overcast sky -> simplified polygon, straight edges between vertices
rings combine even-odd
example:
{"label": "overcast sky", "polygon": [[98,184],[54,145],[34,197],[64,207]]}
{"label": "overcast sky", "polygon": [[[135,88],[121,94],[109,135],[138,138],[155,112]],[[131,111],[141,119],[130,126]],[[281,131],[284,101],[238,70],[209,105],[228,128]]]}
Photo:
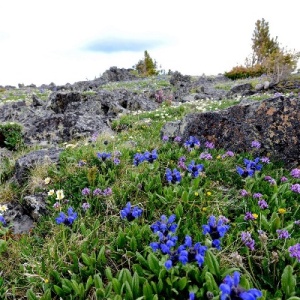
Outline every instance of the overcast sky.
{"label": "overcast sky", "polygon": [[103,72],[113,66],[121,68],[130,68],[143,58],[144,50],[148,50],[149,54],[165,70],[178,71],[185,75],[214,75],[228,71],[238,64],[243,64],[246,58],[251,52],[251,39],[257,20],[264,18],[269,24],[271,37],[277,37],[282,46],[300,51],[299,24],[299,0],[188,0],[183,1],[175,0],[84,0],[0,0],[0,85],[35,84],[49,83],[62,84],[99,77]]}

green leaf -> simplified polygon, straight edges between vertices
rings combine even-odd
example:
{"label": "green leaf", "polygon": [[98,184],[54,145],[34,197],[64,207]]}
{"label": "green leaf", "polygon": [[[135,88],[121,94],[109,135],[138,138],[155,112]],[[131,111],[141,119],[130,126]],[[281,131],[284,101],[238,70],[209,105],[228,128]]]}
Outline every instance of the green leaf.
{"label": "green leaf", "polygon": [[38,299],[35,295],[33,291],[31,289],[27,291],[26,295],[28,299],[29,300],[38,300]]}
{"label": "green leaf", "polygon": [[296,281],[296,277],[297,276],[293,275],[293,267],[289,265],[287,265],[283,271],[281,278],[281,285],[282,289],[286,296],[286,297],[290,297],[294,295],[295,293]]}
{"label": "green leaf", "polygon": [[181,218],[183,214],[183,206],[180,204],[178,204],[175,210],[175,215],[176,213],[177,218]]}
{"label": "green leaf", "polygon": [[132,300],[134,300],[133,293],[130,285],[129,282],[126,281],[125,283],[126,289],[126,295],[125,299]]}
{"label": "green leaf", "polygon": [[101,277],[100,278],[99,274],[95,274],[94,276],[94,280],[95,286],[96,289],[103,288],[103,283]]}
{"label": "green leaf", "polygon": [[90,276],[89,275],[87,282],[86,281],[85,291],[89,291],[89,290],[93,284],[93,282],[94,282],[92,277]]}
{"label": "green leaf", "polygon": [[130,247],[131,251],[136,251],[137,249],[137,242],[135,237],[133,237],[135,236],[131,237],[130,243]]}
{"label": "green leaf", "polygon": [[188,282],[188,281],[186,277],[184,277],[180,279],[177,284],[179,289],[179,290],[183,290],[186,286]]}
{"label": "green leaf", "polygon": [[219,289],[217,284],[213,276],[210,272],[206,272],[205,274],[205,278],[206,284],[208,291],[209,291],[213,293],[214,291],[218,291],[218,289]]}
{"label": "green leaf", "polygon": [[276,231],[276,230],[280,228],[281,224],[280,218],[279,217],[277,213],[275,212],[274,211],[271,217],[271,230],[274,234]]}
{"label": "green leaf", "polygon": [[97,262],[101,262],[101,263],[105,264],[107,261],[105,254],[105,246],[102,246],[98,254],[97,258]]}
{"label": "green leaf", "polygon": [[114,291],[116,294],[120,294],[121,288],[121,283],[118,279],[114,278],[113,278],[111,282],[112,283],[112,287]]}
{"label": "green leaf", "polygon": [[109,281],[112,281],[113,277],[110,267],[107,267],[105,270],[105,275]]}
{"label": "green leaf", "polygon": [[145,281],[144,285],[143,286],[143,295],[145,296],[145,300],[152,300],[153,298],[153,292],[151,287],[149,283],[147,282],[149,281]]}
{"label": "green leaf", "polygon": [[139,294],[139,276],[137,272],[134,272],[134,274],[132,280],[132,289],[135,300]]}
{"label": "green leaf", "polygon": [[154,274],[158,276],[160,271],[159,261],[155,255],[151,253],[150,253],[147,258],[148,264],[150,269]]}
{"label": "green leaf", "polygon": [[212,274],[217,276],[218,278],[220,275],[219,264],[216,257],[215,256],[209,249],[206,253],[205,259],[205,263],[208,267],[208,269]]}
{"label": "green leaf", "polygon": [[136,256],[141,265],[147,268],[148,270],[149,266],[148,261],[138,252],[136,252]]}
{"label": "green leaf", "polygon": [[293,296],[287,299],[288,300],[300,300],[300,298],[295,296]]}
{"label": "green leaf", "polygon": [[83,253],[82,252],[81,258],[82,256],[83,263],[87,266],[91,266],[92,264],[92,262],[90,258],[87,254]]}
{"label": "green leaf", "polygon": [[59,286],[55,285],[53,287],[56,294],[61,297],[64,298],[65,295],[63,291]]}

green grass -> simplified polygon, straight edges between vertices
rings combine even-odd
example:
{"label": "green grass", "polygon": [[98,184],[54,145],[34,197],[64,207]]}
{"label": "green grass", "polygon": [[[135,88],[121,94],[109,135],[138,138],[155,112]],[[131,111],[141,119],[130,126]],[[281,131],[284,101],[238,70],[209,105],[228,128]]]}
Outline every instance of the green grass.
{"label": "green grass", "polygon": [[[255,153],[251,152],[228,156],[223,149],[206,149],[202,147],[190,151],[174,141],[161,141],[160,130],[166,121],[179,120],[188,113],[220,109],[236,104],[238,100],[210,101],[203,100],[176,106],[163,105],[156,111],[127,114],[112,123],[117,133],[113,136],[99,136],[95,142],[89,143],[82,139],[75,148],[68,148],[62,153],[59,166],[51,165],[34,168],[25,186],[15,187],[2,181],[0,187],[0,194],[7,199],[17,199],[22,202],[22,197],[28,193],[30,183],[32,193],[55,191],[45,199],[50,213],[42,217],[30,233],[16,236],[11,233],[8,227],[0,227],[0,299],[189,299],[189,292],[194,292],[197,299],[207,299],[208,292],[212,294],[214,299],[219,299],[221,294],[219,287],[226,275],[239,271],[241,275],[240,285],[247,290],[252,287],[261,290],[264,295],[259,299],[299,299],[299,275],[300,269],[299,262],[290,256],[288,248],[300,242],[300,227],[293,222],[300,219],[299,194],[290,191],[291,184],[300,183],[280,163],[272,162],[264,165],[253,177],[243,178],[236,173],[236,165],[243,166],[244,158],[255,159]],[[192,236],[193,243],[199,242],[208,247],[201,267],[194,261],[184,264],[178,262],[168,271],[165,266],[168,256],[160,251],[153,252],[150,242],[158,242],[158,237],[149,227],[164,215],[168,216],[176,215],[178,245],[184,243],[186,235]],[[211,215],[227,217],[230,228],[221,239],[221,250],[212,247],[212,237],[208,234],[204,236],[202,227]],[[182,181],[177,184],[169,184],[165,177],[166,169],[178,168],[178,159],[185,155],[187,165],[193,160],[205,168],[196,179],[181,168]],[[142,216],[131,221],[120,218],[120,212],[128,201],[143,210]],[[157,149],[158,157],[152,164],[146,161],[136,166],[132,163],[135,154]],[[55,223],[60,211],[65,213],[70,205],[78,215],[72,226]],[[252,252],[241,240],[241,232],[249,232],[255,241],[255,248]],[[261,193],[268,204],[268,209],[259,209],[258,199],[252,197],[256,193]],[[112,187],[112,195],[107,196],[101,195],[95,196],[91,193],[98,188],[103,190]],[[287,229],[291,236],[287,239],[278,239],[277,229]],[[8,161],[1,176],[6,179],[11,173],[12,162]],[[100,152],[110,153],[112,157],[102,162],[96,155]],[[213,155],[211,160],[200,159],[199,155],[205,151]],[[251,212],[255,218],[249,221],[244,220],[246,212]],[[60,200],[56,199],[58,190],[63,190],[65,197]],[[264,178],[268,175],[275,179],[276,184],[271,184]],[[87,201],[91,207],[85,212],[81,205]],[[82,194],[83,188],[89,188],[91,192],[88,196]],[[258,230],[264,230],[267,242],[259,235]],[[243,197],[240,193],[244,188],[249,194]],[[119,157],[121,164],[114,164],[113,159]],[[281,182],[282,176],[287,176],[288,182]],[[44,183],[48,176],[51,182]]]}

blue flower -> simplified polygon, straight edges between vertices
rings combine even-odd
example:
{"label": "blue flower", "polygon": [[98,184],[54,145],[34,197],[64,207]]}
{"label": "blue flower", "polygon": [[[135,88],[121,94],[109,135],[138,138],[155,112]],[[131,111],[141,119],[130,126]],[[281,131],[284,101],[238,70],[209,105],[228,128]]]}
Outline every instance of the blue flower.
{"label": "blue flower", "polygon": [[240,273],[238,272],[234,272],[233,277],[227,275],[224,280],[224,284],[223,282],[219,287],[222,293],[221,296],[221,300],[235,299],[248,300],[256,300],[257,298],[262,296],[262,292],[256,289],[250,289],[247,291],[239,285],[240,279]]}
{"label": "blue flower", "polygon": [[128,221],[131,221],[141,216],[143,211],[142,209],[136,206],[132,207],[130,202],[128,202],[124,208],[120,211],[120,214],[122,219],[127,218]]}
{"label": "blue flower", "polygon": [[67,213],[68,214],[67,216],[64,212],[60,212],[59,216],[56,219],[56,223],[59,224],[63,223],[64,224],[67,226],[71,226],[76,219],[77,217],[77,213],[73,211],[73,208],[71,207],[69,207]]}
{"label": "blue flower", "polygon": [[175,223],[176,215],[173,214],[168,218],[164,215],[161,216],[161,221],[158,221],[151,225],[150,227],[152,231],[153,232],[155,233],[160,232],[166,235],[170,232],[168,231],[175,233],[175,232],[177,228],[177,224]]}
{"label": "blue flower", "polygon": [[179,171],[175,168],[173,171],[173,173],[168,167],[165,174],[166,178],[166,180],[170,183],[174,183],[172,184],[179,183],[181,180],[181,175]]}
{"label": "blue flower", "polygon": [[109,153],[102,152],[104,153],[98,152],[97,155],[97,157],[103,161],[105,161],[107,159],[111,158],[111,154]]}
{"label": "blue flower", "polygon": [[146,159],[149,163],[153,163],[155,159],[156,160],[158,157],[157,151],[155,148],[151,153],[147,151],[144,154],[145,161]]}
{"label": "blue flower", "polygon": [[209,220],[207,225],[202,225],[203,230],[203,234],[209,234],[211,237],[213,241],[211,245],[219,250],[221,249],[221,248],[219,239],[223,237],[229,229],[230,227],[229,225],[225,225],[224,222],[225,222],[223,218],[219,218],[218,222],[215,217],[216,216],[211,216],[210,215]]}
{"label": "blue flower", "polygon": [[202,172],[204,168],[205,167],[201,164],[195,165],[195,161],[193,159],[189,165],[188,165],[187,169],[189,173],[191,173],[194,178],[198,177],[201,171]]}
{"label": "blue flower", "polygon": [[135,166],[137,166],[144,161],[145,161],[145,159],[144,155],[140,153],[136,153],[134,156],[133,162]]}
{"label": "blue flower", "polygon": [[188,140],[184,143],[184,147],[190,150],[192,150],[194,148],[199,148],[200,146],[200,142],[196,137],[192,136],[190,136]]}
{"label": "blue flower", "polygon": [[254,161],[246,159],[244,159],[244,163],[247,168],[248,170],[248,168],[255,171],[260,171],[262,168],[263,167],[262,164],[257,164],[260,162],[260,158],[258,156]]}
{"label": "blue flower", "polygon": [[237,173],[244,178],[249,177],[247,176],[251,177],[253,176],[255,171],[249,168],[242,168],[238,166],[236,168]]}
{"label": "blue flower", "polygon": [[3,226],[4,224],[5,226],[6,222],[3,216],[0,214],[0,222],[1,222]]}
{"label": "blue flower", "polygon": [[195,300],[195,293],[191,292],[189,294],[189,300]]}

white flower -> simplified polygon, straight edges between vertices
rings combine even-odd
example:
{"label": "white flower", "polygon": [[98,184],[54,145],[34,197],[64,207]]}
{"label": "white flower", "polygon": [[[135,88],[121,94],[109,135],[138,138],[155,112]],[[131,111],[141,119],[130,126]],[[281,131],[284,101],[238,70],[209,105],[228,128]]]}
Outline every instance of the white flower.
{"label": "white flower", "polygon": [[48,192],[48,196],[52,196],[54,194],[54,190],[53,189]]}
{"label": "white flower", "polygon": [[8,209],[7,205],[0,205],[0,212],[4,212]]}
{"label": "white flower", "polygon": [[55,199],[59,200],[62,200],[64,198],[64,194],[63,190],[57,190],[56,192],[57,198]]}
{"label": "white flower", "polygon": [[51,179],[52,178],[48,177],[44,179],[44,182],[46,185],[50,183]]}

